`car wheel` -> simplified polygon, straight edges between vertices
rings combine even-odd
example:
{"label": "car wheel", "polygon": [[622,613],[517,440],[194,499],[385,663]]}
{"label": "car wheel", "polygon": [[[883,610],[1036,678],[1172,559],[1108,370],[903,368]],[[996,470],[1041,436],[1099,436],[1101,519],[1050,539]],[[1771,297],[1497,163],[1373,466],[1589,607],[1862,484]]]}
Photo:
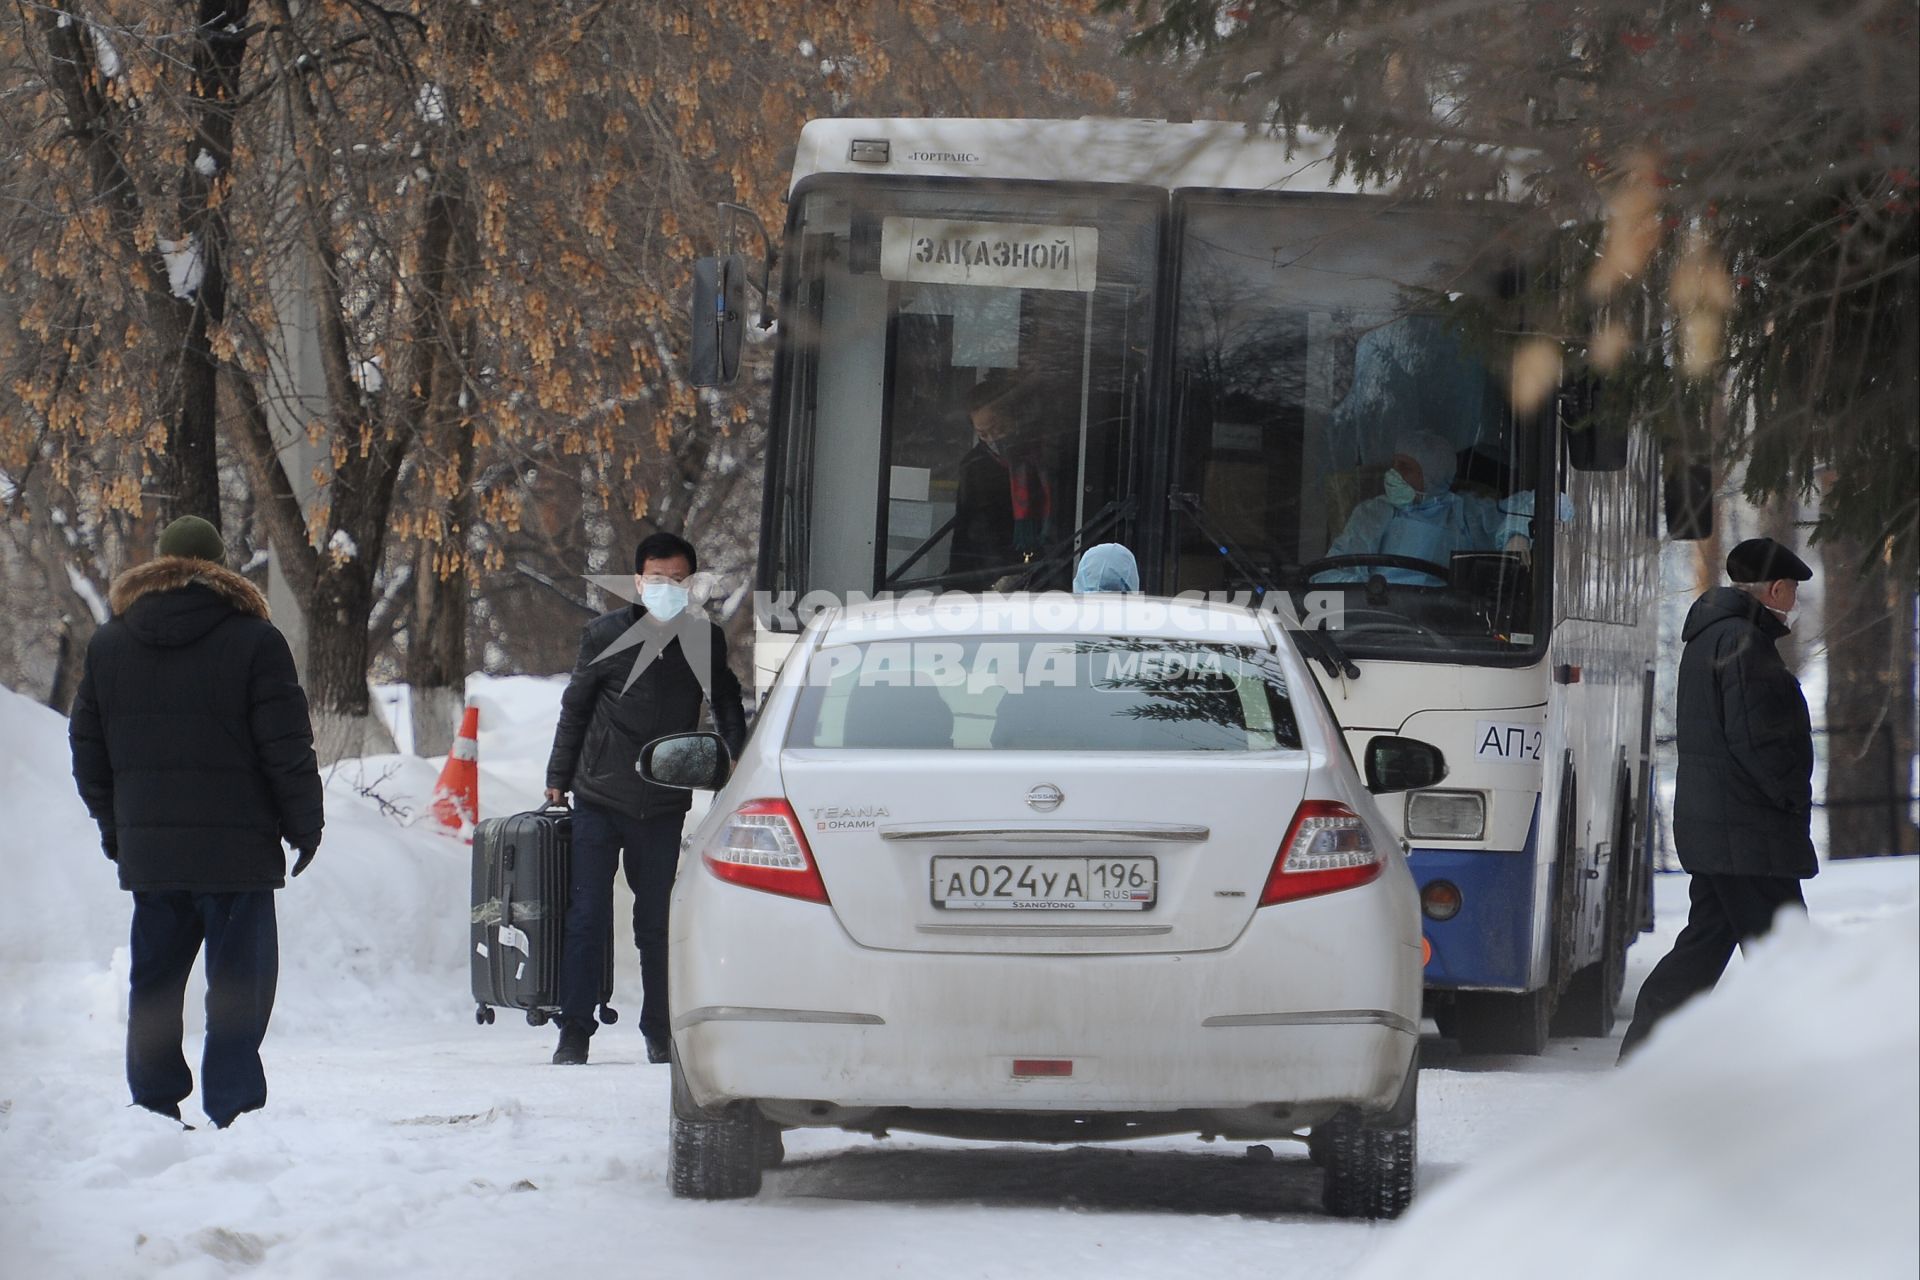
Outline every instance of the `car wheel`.
{"label": "car wheel", "polygon": [[1328,1123],[1315,1127],[1309,1131],[1306,1144],[1308,1157],[1311,1163],[1324,1169],[1328,1162],[1328,1151],[1337,1127]]}
{"label": "car wheel", "polygon": [[1522,993],[1484,992],[1461,992],[1457,997],[1453,1016],[1454,1028],[1462,1050],[1469,1054],[1540,1055],[1547,1046],[1553,1004],[1552,993],[1548,987]]}
{"label": "car wheel", "polygon": [[1397,1217],[1411,1204],[1417,1167],[1417,1118],[1409,1118],[1405,1125],[1375,1126],[1348,1110],[1314,1132],[1317,1139],[1326,1130],[1322,1145],[1325,1157],[1324,1209],[1334,1217],[1379,1219]]}
{"label": "car wheel", "polygon": [[785,1162],[786,1154],[781,1128],[763,1117],[761,1121],[758,1151],[760,1167],[764,1170],[778,1168]]}
{"label": "car wheel", "polygon": [[716,1110],[701,1109],[693,1103],[676,1058],[671,1065],[673,1102],[670,1122],[669,1185],[675,1197],[707,1200],[751,1198],[760,1191],[764,1123],[753,1103],[739,1100]]}

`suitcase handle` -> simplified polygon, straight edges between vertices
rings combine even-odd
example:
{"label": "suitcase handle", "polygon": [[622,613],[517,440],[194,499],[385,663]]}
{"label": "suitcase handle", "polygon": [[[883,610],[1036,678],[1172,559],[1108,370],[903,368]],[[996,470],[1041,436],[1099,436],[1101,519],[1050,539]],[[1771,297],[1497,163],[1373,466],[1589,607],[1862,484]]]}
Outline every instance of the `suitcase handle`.
{"label": "suitcase handle", "polygon": [[536,812],[541,814],[558,813],[571,813],[571,805],[565,802],[545,802]]}

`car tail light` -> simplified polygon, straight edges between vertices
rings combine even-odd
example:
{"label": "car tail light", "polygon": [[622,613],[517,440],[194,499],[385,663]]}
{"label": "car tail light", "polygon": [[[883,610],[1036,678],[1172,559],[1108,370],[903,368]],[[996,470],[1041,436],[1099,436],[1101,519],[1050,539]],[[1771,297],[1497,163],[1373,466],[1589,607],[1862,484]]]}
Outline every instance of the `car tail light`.
{"label": "car tail light", "polygon": [[1305,800],[1297,810],[1286,838],[1277,855],[1257,905],[1265,906],[1364,885],[1380,875],[1383,863],[1365,823],[1350,807],[1334,801]]}
{"label": "car tail light", "polygon": [[783,799],[757,799],[741,805],[729,818],[715,841],[702,855],[708,870],[720,880],[763,891],[825,904],[829,899],[800,826],[789,804]]}

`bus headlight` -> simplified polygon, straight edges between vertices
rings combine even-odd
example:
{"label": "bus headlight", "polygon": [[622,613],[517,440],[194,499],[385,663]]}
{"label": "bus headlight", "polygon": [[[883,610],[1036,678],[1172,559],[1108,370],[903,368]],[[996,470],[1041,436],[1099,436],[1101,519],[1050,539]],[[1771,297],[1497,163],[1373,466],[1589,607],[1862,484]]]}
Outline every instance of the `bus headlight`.
{"label": "bus headlight", "polygon": [[1408,794],[1405,813],[1405,834],[1410,839],[1476,840],[1483,837],[1485,828],[1485,799],[1483,793],[1475,791],[1420,790]]}

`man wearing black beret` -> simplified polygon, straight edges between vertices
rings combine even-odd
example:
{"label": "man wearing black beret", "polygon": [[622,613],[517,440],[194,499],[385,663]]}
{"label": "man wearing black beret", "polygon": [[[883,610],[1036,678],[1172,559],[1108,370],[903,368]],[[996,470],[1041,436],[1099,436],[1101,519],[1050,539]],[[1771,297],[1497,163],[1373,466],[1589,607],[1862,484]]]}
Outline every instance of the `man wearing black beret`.
{"label": "man wearing black beret", "polygon": [[1793,552],[1768,537],[1742,541],[1726,558],[1731,585],[1707,591],[1694,603],[1685,621],[1677,693],[1678,768],[1675,787],[1673,830],[1678,859],[1691,876],[1689,917],[1671,952],[1660,961],[1641,988],[1634,1019],[1622,1042],[1621,1058],[1634,1050],[1664,1016],[1717,983],[1735,947],[1766,933],[1782,906],[1805,907],[1800,882],[1818,872],[1810,835],[1811,777],[1814,760],[1809,712],[1799,684],[1776,651],[1776,641],[1788,633],[1799,583],[1811,579],[1812,570]]}

